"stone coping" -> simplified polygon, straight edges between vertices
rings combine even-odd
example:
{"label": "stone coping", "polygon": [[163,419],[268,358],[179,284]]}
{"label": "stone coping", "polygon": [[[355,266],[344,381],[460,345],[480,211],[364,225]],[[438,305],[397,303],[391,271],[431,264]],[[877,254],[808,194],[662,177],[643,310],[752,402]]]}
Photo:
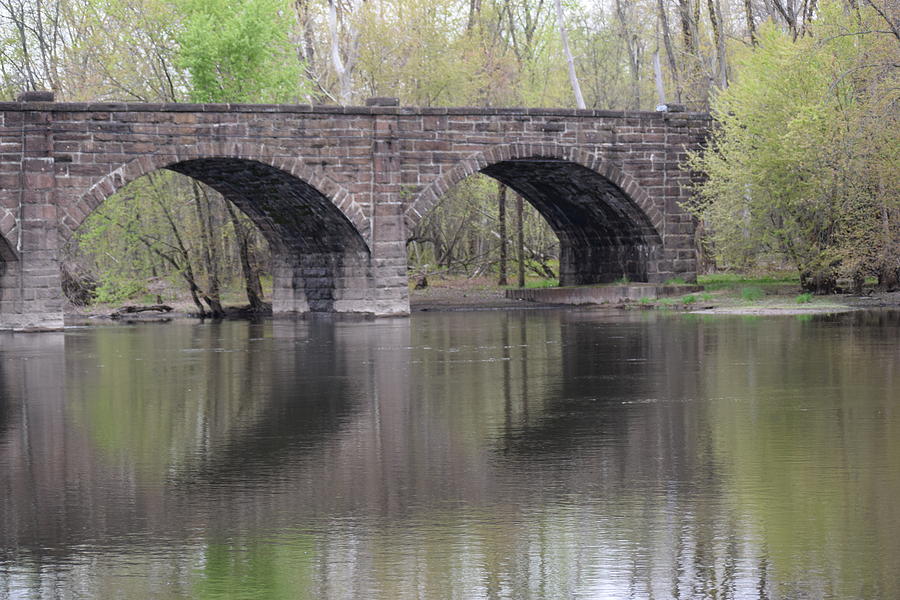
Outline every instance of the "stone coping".
{"label": "stone coping", "polygon": [[560,108],[488,107],[421,107],[399,106],[356,106],[284,104],[160,103],[19,101],[21,102],[0,102],[0,111],[85,112],[191,112],[214,113],[298,113],[321,114],[421,116],[517,116],[584,118],[630,118],[658,120],[698,120],[709,121],[713,118],[708,113],[692,112],[585,110]]}

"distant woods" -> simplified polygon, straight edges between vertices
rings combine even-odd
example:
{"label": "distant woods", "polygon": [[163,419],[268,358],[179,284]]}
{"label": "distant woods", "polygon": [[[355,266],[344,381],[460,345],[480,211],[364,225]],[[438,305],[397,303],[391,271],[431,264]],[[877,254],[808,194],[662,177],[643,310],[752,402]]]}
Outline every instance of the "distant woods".
{"label": "distant woods", "polygon": [[[60,101],[362,103],[369,96],[397,96],[404,105],[576,107],[579,94],[587,108],[652,110],[659,104],[683,104],[688,110],[713,111],[722,123],[709,160],[697,159],[691,165],[708,177],[694,211],[710,235],[703,244],[719,268],[747,268],[775,262],[796,266],[808,280],[877,276],[888,282],[896,235],[896,148],[898,15],[895,3],[879,0],[450,0],[0,0],[0,94],[9,100],[25,89],[50,89]],[[223,289],[252,297],[246,301],[259,307],[266,281],[267,246],[249,222],[211,189],[160,173],[155,180],[128,189],[129,201],[143,206],[140,224],[114,204],[99,214],[127,220],[112,226],[99,216],[85,223],[68,261],[106,292],[121,296],[148,276],[178,284],[204,311],[216,313]],[[511,280],[520,254],[529,273],[555,276],[556,240],[543,219],[526,203],[518,220],[516,195],[479,175],[459,184],[409,236],[411,272],[448,271]],[[815,78],[814,87],[770,86],[762,79],[739,96],[724,91],[753,79],[760,69],[785,74],[815,53],[824,71],[795,73]],[[817,142],[801,164],[764,150],[779,134],[796,136],[791,146],[802,150],[804,126]],[[774,101],[782,127],[773,122],[757,142],[734,139]],[[147,226],[126,250],[99,235],[116,236]],[[777,172],[739,161],[739,156],[759,156],[782,169]],[[737,253],[726,240],[755,240]],[[137,252],[144,256],[130,268],[118,264]],[[773,191],[798,190],[795,203]],[[804,231],[787,231],[793,222],[809,224]],[[864,215],[838,224],[839,214]],[[225,261],[211,260],[215,244]],[[742,173],[748,177],[726,181],[722,177]],[[772,224],[769,233],[759,234],[763,222]],[[744,111],[754,102],[760,112]],[[818,101],[805,91],[817,89]],[[788,94],[773,99],[774,89]]]}

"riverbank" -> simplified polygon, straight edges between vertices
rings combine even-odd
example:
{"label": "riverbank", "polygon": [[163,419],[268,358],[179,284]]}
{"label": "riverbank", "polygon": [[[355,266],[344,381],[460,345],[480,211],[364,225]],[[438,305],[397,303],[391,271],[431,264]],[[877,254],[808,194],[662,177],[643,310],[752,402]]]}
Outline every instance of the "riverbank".
{"label": "riverbank", "polygon": [[[712,314],[775,315],[834,313],[863,309],[900,308],[900,292],[876,292],[871,290],[861,296],[842,294],[814,296],[799,293],[797,284],[777,279],[728,279],[713,278],[704,282],[704,290],[654,299],[628,300],[599,304],[581,305],[581,308],[624,310],[660,310]],[[497,286],[493,280],[486,278],[440,278],[434,277],[426,288],[410,290],[410,312],[434,312],[515,309],[540,309],[562,306],[557,304],[506,298],[507,287]],[[157,321],[196,316],[196,306],[187,299],[166,301],[172,308],[172,312],[131,314],[121,317],[121,321]],[[72,307],[66,316],[67,323],[84,324],[105,320],[114,320],[112,314],[121,307],[117,305],[94,305],[87,307]],[[243,307],[231,306],[226,308],[226,318],[252,318]],[[531,281],[529,285],[541,285]]]}
{"label": "riverbank", "polygon": [[[834,313],[863,309],[888,308],[900,308],[900,292],[877,292],[871,289],[862,295],[839,294],[816,296],[800,293],[799,284],[788,279],[766,277],[756,278],[745,278],[725,276],[711,276],[700,280],[705,290],[653,299],[627,300],[602,304],[581,305],[587,307],[623,310],[663,310],[715,314],[776,315]],[[411,311],[480,310],[515,308],[542,308],[559,305],[505,298],[506,288],[498,286],[488,279],[435,278],[429,287],[410,291]]]}

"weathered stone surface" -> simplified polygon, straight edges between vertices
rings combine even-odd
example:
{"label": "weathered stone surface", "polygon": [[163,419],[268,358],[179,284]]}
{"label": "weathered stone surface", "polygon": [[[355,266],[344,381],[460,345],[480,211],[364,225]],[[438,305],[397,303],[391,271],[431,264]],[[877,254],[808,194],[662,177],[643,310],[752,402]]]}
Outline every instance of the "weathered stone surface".
{"label": "weathered stone surface", "polygon": [[676,275],[692,281],[696,267],[691,241],[693,223],[679,206],[688,196],[692,175],[678,170],[687,150],[698,147],[708,133],[709,117],[702,114],[507,108],[399,108],[395,99],[375,98],[364,107],[198,104],[52,103],[52,96],[31,94],[0,106],[0,327],[58,323],[63,303],[56,258],[60,247],[95,208],[129,181],[164,167],[203,181],[224,194],[253,219],[273,246],[274,307],[277,312],[333,311],[405,314],[409,312],[405,247],[406,235],[456,182],[479,171],[503,181],[530,201],[546,218],[561,239],[561,278],[565,285],[607,282],[624,276],[633,281],[663,282]]}

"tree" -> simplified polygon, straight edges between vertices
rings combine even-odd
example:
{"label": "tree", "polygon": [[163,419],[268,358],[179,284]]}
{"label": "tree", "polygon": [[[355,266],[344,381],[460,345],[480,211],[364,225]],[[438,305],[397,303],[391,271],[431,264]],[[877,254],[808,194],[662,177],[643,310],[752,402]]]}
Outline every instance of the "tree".
{"label": "tree", "polygon": [[178,5],[183,15],[176,37],[178,47],[175,62],[190,74],[190,98],[199,102],[294,102],[308,93],[308,86],[302,76],[303,67],[290,39],[292,22],[284,15],[293,14],[286,0],[180,0]]}
{"label": "tree", "polygon": [[900,131],[897,107],[900,78],[895,67],[898,57],[897,41],[879,27],[874,11],[860,9],[859,17],[847,14],[837,2],[824,2],[818,20],[805,25],[812,35],[795,37],[795,30],[783,31],[771,24],[758,29],[758,46],[744,48],[737,56],[734,83],[715,98],[712,108],[718,124],[707,152],[691,157],[691,166],[707,176],[689,208],[712,227],[710,240],[713,253],[727,265],[745,268],[769,257],[787,261],[798,270],[805,290],[820,292],[833,291],[837,276],[846,276],[860,283],[865,275],[876,275],[886,288],[896,284],[900,235]]}
{"label": "tree", "polygon": [[555,0],[559,32],[563,50],[567,64],[569,77],[576,103],[577,108],[582,109],[586,109],[575,67],[575,62],[569,46],[568,37],[566,28],[561,0]]}

